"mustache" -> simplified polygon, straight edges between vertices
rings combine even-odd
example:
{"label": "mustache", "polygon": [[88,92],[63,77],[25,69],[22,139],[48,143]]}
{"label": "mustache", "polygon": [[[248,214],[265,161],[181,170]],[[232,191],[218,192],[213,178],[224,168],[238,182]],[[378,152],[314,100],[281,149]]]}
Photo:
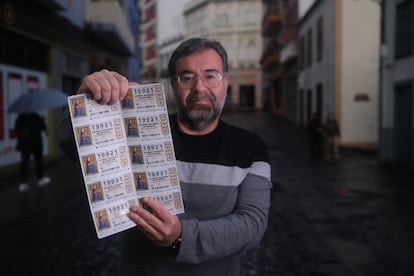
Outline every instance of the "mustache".
{"label": "mustache", "polygon": [[191,103],[200,100],[206,100],[206,99],[212,102],[213,102],[217,99],[213,96],[215,95],[205,95],[195,94],[191,94],[187,97],[186,101],[187,103]]}

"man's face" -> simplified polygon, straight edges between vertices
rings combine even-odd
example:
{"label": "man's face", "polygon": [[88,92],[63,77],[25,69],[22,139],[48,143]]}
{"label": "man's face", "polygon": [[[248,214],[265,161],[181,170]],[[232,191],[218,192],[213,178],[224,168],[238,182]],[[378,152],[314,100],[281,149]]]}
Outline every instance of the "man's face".
{"label": "man's face", "polygon": [[[222,61],[219,55],[212,49],[200,51],[181,58],[176,61],[176,68],[177,76],[197,75],[197,79],[192,86],[183,88],[176,79],[172,83],[179,109],[179,115],[184,122],[199,130],[198,128],[202,129],[213,121],[217,120],[221,113],[225,101],[228,84],[228,76],[224,74]],[[204,79],[218,72],[223,78],[219,80],[217,85],[212,86]]]}

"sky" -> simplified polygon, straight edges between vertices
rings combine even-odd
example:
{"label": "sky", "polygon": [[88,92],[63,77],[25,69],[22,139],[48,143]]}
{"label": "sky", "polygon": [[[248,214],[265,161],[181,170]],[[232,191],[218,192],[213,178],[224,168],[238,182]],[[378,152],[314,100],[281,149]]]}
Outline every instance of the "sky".
{"label": "sky", "polygon": [[182,13],[184,6],[190,0],[173,0],[175,1],[167,0],[159,0],[158,9],[158,14],[159,18],[157,24],[159,24],[158,29],[158,38],[160,42],[170,39],[176,35],[183,34],[184,32],[184,18]]}
{"label": "sky", "polygon": [[298,11],[299,19],[302,18],[302,17],[313,4],[316,0],[299,0],[298,3],[299,13]]}

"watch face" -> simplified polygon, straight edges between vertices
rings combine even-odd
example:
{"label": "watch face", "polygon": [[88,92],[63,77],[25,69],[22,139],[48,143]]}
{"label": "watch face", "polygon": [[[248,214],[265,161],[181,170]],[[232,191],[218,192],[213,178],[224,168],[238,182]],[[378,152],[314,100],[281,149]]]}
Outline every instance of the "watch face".
{"label": "watch face", "polygon": [[172,251],[176,254],[177,254],[181,244],[182,239],[180,238],[182,237],[179,238],[175,241],[171,247]]}

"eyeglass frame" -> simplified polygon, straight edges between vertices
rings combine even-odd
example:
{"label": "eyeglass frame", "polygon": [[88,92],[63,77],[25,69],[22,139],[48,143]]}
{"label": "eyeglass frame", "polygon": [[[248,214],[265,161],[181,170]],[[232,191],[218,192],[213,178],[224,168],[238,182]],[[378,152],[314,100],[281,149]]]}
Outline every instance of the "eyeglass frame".
{"label": "eyeglass frame", "polygon": [[[205,78],[203,77],[201,77],[197,74],[193,72],[189,71],[184,71],[179,74],[175,79],[180,87],[180,88],[184,89],[188,89],[194,87],[199,79],[204,83],[202,84],[208,88],[217,88],[221,81],[226,75],[222,75],[219,71],[215,70],[207,70],[202,73],[206,74],[211,73],[215,74],[215,79],[218,80],[217,85],[211,86],[207,84],[206,85]],[[183,86],[182,82],[179,80],[181,79],[180,76],[182,74],[190,74],[194,75],[194,80],[192,80],[192,85],[190,86]]]}

